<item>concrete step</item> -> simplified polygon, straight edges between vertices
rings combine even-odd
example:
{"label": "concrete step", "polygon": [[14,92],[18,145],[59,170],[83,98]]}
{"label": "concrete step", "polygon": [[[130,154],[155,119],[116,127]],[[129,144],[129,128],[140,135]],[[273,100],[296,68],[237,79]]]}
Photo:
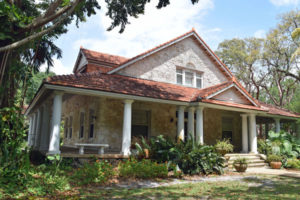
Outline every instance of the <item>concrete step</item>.
{"label": "concrete step", "polygon": [[245,158],[249,160],[256,159],[261,159],[261,157],[259,156],[242,156],[238,157],[230,157],[229,161],[230,160],[234,160],[240,158]]}
{"label": "concrete step", "polygon": [[[248,164],[248,168],[255,168],[255,167],[259,168],[260,167],[265,167],[269,165],[266,163],[250,163],[252,164]],[[229,170],[230,169],[233,169],[234,168],[233,165],[228,165]]]}

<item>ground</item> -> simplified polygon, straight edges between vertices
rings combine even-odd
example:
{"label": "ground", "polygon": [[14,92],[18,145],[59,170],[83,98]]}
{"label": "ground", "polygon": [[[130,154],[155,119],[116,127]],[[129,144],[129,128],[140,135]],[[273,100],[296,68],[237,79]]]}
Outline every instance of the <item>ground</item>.
{"label": "ground", "polygon": [[79,196],[84,199],[300,199],[300,179],[282,176],[278,176],[258,175],[260,176],[245,177],[244,179],[237,181],[208,181],[195,183],[179,184],[163,187],[152,188],[128,189],[114,188],[116,189],[105,189],[96,187],[81,188],[79,194],[76,194],[77,198]]}

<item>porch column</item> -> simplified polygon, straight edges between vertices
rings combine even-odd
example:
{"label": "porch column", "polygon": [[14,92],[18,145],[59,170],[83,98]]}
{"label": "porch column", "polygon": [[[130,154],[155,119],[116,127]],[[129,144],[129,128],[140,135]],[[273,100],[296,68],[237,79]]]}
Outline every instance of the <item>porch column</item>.
{"label": "porch column", "polygon": [[42,113],[41,112],[41,108],[38,108],[37,113],[37,120],[36,129],[35,133],[36,131],[35,137],[34,148],[39,149],[40,142],[39,141],[41,130],[41,117]]}
{"label": "porch column", "polygon": [[248,153],[248,123],[247,119],[248,115],[246,114],[241,114],[242,120],[242,153]]}
{"label": "porch column", "polygon": [[189,107],[188,110],[188,131],[187,135],[188,133],[188,138],[191,139],[195,140],[194,139],[195,137],[194,128],[195,130],[194,125],[194,114],[195,108],[193,107]]}
{"label": "porch column", "polygon": [[132,112],[132,106],[133,100],[124,100],[124,107],[123,124],[123,130],[122,147],[122,154],[128,156],[126,155],[130,155],[131,136],[131,130]]}
{"label": "porch column", "polygon": [[299,139],[300,141],[300,123],[296,123],[296,135],[297,139]]}
{"label": "porch column", "polygon": [[48,145],[46,144],[49,144],[49,122],[50,118],[49,113],[49,109],[48,105],[44,104],[43,107],[42,121],[42,125],[40,137],[40,150],[43,151],[47,151]]}
{"label": "porch column", "polygon": [[36,111],[33,115],[33,124],[32,131],[31,142],[31,146],[34,147],[35,145],[36,130],[37,122],[37,114]]}
{"label": "porch column", "polygon": [[178,109],[178,113],[177,128],[177,139],[180,140],[184,141],[184,133],[185,135],[184,130],[184,108],[186,107],[182,106],[179,106]]}
{"label": "porch column", "polygon": [[61,92],[56,92],[53,101],[52,120],[51,127],[49,149],[48,154],[60,154],[60,148],[59,150],[60,142],[60,128],[61,122],[62,104],[62,99],[63,93]]}
{"label": "porch column", "polygon": [[196,108],[196,142],[197,144],[201,144],[201,146],[204,142],[203,135],[203,107],[200,107],[200,106]]}
{"label": "porch column", "polygon": [[275,121],[276,133],[279,133],[280,131],[280,118],[274,118]]}
{"label": "porch column", "polygon": [[27,117],[29,118],[29,125],[28,134],[27,141],[27,145],[30,146],[31,137],[32,131],[32,125],[33,121],[32,123],[33,119],[32,121],[32,116]]}
{"label": "porch column", "polygon": [[257,153],[257,141],[256,124],[256,118],[255,114],[251,113],[250,115],[249,113],[249,124],[250,140],[250,152],[253,153]]}

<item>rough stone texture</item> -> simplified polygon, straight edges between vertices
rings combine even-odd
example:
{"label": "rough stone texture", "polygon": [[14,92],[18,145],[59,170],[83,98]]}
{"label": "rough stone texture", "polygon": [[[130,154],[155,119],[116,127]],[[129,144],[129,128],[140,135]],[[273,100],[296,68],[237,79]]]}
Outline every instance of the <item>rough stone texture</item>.
{"label": "rough stone texture", "polygon": [[235,88],[231,88],[211,98],[213,99],[220,100],[228,102],[236,103],[241,104],[252,105],[252,103],[236,89]]}
{"label": "rough stone texture", "polygon": [[216,140],[221,140],[222,138],[222,117],[229,117],[233,119],[233,132],[232,136],[234,148],[234,151],[237,152],[241,151],[241,131],[242,133],[241,126],[241,119],[240,114],[242,113],[219,110],[215,109],[205,108],[204,111],[204,143],[207,144],[211,145],[215,144]]}
{"label": "rough stone texture", "polygon": [[143,59],[123,69],[118,72],[119,74],[129,76],[157,81],[171,83],[176,83],[176,67],[181,67],[201,72],[203,72],[203,88],[211,86],[227,81],[226,77],[224,75],[220,70],[211,60],[199,45],[191,38],[187,38],[161,51]]}
{"label": "rough stone texture", "polygon": [[[73,95],[65,100],[63,103],[63,120],[69,116],[73,116],[73,131],[72,138],[64,138],[63,141],[65,146],[74,146],[74,143],[97,143],[108,144],[111,146],[106,150],[111,151],[120,151],[122,142],[123,112],[123,101],[118,99],[92,97],[77,95]],[[177,107],[174,105],[163,104],[147,102],[135,101],[132,106],[134,115],[135,110],[142,110],[150,112],[150,136],[165,135],[174,138],[176,137],[177,127],[176,111]],[[222,117],[232,117],[233,121],[233,142],[236,152],[241,150],[241,120],[240,113],[206,108],[204,110],[204,142],[211,145],[215,144],[216,140],[222,138]],[[95,125],[94,138],[88,138],[88,123],[89,109],[94,109],[96,117]],[[80,119],[80,112],[85,112],[85,127],[84,138],[79,139]]]}

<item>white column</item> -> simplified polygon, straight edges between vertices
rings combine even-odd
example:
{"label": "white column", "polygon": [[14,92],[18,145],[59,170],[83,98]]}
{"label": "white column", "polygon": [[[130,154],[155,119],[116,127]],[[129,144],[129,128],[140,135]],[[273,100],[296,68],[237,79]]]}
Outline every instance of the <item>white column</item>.
{"label": "white column", "polygon": [[257,153],[257,141],[256,124],[256,118],[255,114],[251,113],[250,115],[249,113],[249,124],[250,140],[250,152],[253,153]]}
{"label": "white column", "polygon": [[31,142],[31,146],[34,147],[35,145],[36,130],[37,122],[37,114],[36,111],[33,115],[33,124],[32,131]]}
{"label": "white column", "polygon": [[182,106],[179,106],[178,109],[178,113],[177,128],[177,139],[180,140],[184,141],[184,133],[185,135],[184,130],[184,108],[186,107]]}
{"label": "white column", "polygon": [[300,141],[300,123],[296,123],[296,136]]}
{"label": "white column", "polygon": [[203,131],[203,107],[197,107],[196,110],[196,142],[197,144],[201,144],[201,146],[204,142]]}
{"label": "white column", "polygon": [[39,141],[41,130],[41,120],[42,122],[41,117],[42,117],[41,108],[38,108],[37,113],[37,120],[36,129],[35,140],[34,144],[35,143],[34,147],[37,149],[39,149],[39,145],[40,145]]}
{"label": "white column", "polygon": [[122,154],[125,155],[130,155],[131,136],[131,130],[132,112],[132,106],[133,100],[124,100],[124,106],[123,123],[123,130],[122,147]]}
{"label": "white column", "polygon": [[275,122],[276,133],[279,133],[280,131],[280,118],[274,118]]}
{"label": "white column", "polygon": [[27,117],[29,118],[29,123],[28,136],[27,145],[30,146],[31,144],[29,143],[31,143],[32,129],[33,119],[32,121],[32,116]]}
{"label": "white column", "polygon": [[241,114],[242,120],[242,153],[248,153],[248,127],[247,114]]}
{"label": "white column", "polygon": [[59,92],[56,92],[54,97],[53,104],[52,116],[51,131],[50,138],[49,149],[48,154],[60,154],[60,148],[59,150],[60,140],[60,128],[61,122],[62,104],[62,97],[63,93]]}
{"label": "white column", "polygon": [[49,142],[49,123],[50,117],[49,112],[49,108],[47,104],[45,104],[43,105],[42,124],[40,138],[40,150],[43,151],[47,151]]}
{"label": "white column", "polygon": [[187,135],[188,133],[188,138],[191,139],[195,140],[194,139],[195,137],[194,128],[195,130],[194,125],[194,120],[195,122],[194,118],[195,108],[193,107],[189,107],[188,110],[188,131]]}

